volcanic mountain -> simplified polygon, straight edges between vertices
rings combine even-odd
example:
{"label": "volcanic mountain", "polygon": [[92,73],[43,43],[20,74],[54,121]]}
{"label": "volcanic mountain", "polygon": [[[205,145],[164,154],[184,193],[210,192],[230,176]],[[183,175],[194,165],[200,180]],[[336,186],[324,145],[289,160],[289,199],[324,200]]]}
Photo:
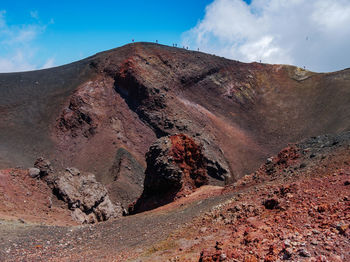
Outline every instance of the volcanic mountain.
{"label": "volcanic mountain", "polygon": [[[349,172],[350,116],[350,69],[329,73],[316,73],[290,65],[272,65],[260,63],[243,63],[204,53],[149,43],[132,43],[67,65],[38,71],[0,74],[0,241],[0,257],[10,261],[123,261],[134,258],[146,261],[272,261],[278,259],[302,260],[312,256],[322,262],[323,257],[339,261],[349,259]],[[95,225],[75,226],[82,223],[95,223]]]}
{"label": "volcanic mountain", "polygon": [[157,138],[181,132],[194,137],[202,144],[207,160],[207,170],[213,184],[229,183],[255,170],[267,157],[276,153],[289,142],[295,142],[307,137],[350,130],[350,69],[332,73],[315,73],[292,66],[237,62],[213,55],[150,43],[134,43],[98,54],[78,62],[54,68],[30,72],[0,74],[0,168],[20,166],[30,167],[39,156],[46,156],[57,167],[73,166],[96,174],[97,180],[110,187],[114,199],[134,200],[141,191],[145,166],[145,154],[150,146]]}

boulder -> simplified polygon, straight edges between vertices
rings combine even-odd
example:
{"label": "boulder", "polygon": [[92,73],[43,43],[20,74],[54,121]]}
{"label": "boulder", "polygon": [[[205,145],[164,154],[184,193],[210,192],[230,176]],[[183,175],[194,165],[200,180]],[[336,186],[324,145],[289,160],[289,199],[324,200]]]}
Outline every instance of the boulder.
{"label": "boulder", "polygon": [[82,223],[94,223],[107,220],[111,218],[116,218],[122,216],[122,209],[120,205],[114,205],[111,201],[104,186],[95,180],[95,175],[90,173],[83,174],[77,168],[67,168],[66,171],[60,174],[54,179],[53,185],[53,191],[57,196],[68,204],[68,206],[72,211],[72,217],[76,220]]}
{"label": "boulder", "polygon": [[146,156],[147,167],[145,173],[144,190],[141,196],[129,209],[129,213],[136,213],[151,209],[168,203],[177,198],[190,194],[197,188],[208,183],[208,179],[205,159],[202,153],[202,148],[191,138],[183,134],[176,134],[158,139],[150,148]]}
{"label": "boulder", "polygon": [[40,170],[37,168],[29,168],[28,171],[28,175],[32,178],[39,178],[40,176]]}

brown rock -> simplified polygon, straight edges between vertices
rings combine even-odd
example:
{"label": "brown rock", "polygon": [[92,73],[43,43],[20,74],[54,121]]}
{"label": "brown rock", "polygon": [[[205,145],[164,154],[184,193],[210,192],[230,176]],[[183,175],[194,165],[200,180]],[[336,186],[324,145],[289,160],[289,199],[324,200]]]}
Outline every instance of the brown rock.
{"label": "brown rock", "polygon": [[258,262],[258,258],[257,260],[256,256],[252,255],[247,255],[245,256],[243,261],[246,262]]}

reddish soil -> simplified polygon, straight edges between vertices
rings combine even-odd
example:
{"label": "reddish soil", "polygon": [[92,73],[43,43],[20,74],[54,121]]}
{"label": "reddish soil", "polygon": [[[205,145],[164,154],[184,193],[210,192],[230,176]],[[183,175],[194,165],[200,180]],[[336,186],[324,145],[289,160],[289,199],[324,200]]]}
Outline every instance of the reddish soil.
{"label": "reddish soil", "polygon": [[[230,203],[222,206],[217,210],[210,212],[198,219],[191,226],[176,234],[176,238],[184,238],[189,242],[193,241],[193,244],[174,252],[173,256],[181,257],[179,261],[197,261],[201,252],[202,261],[226,261],[219,258],[227,257],[227,261],[275,261],[279,259],[287,258],[292,261],[323,261],[322,256],[329,261],[349,261],[349,238],[350,204],[348,198],[350,191],[344,184],[350,177],[348,167],[348,175],[337,173],[318,178],[310,178],[291,183],[284,183],[280,185],[270,185],[264,188],[259,188],[257,193],[244,194]],[[267,205],[271,200],[276,201],[276,205]],[[339,191],[339,187],[344,189]]]}
{"label": "reddish soil", "polygon": [[0,219],[11,220],[17,220],[23,223],[30,223],[50,225],[78,225],[71,217],[70,212],[67,208],[65,203],[58,201],[56,197],[52,194],[52,190],[48,187],[46,183],[40,180],[31,178],[26,170],[14,169],[9,169],[5,170],[0,170]]}
{"label": "reddish soil", "polygon": [[[256,172],[242,179],[232,186],[226,188],[225,192],[240,192],[235,197],[215,207],[211,211],[199,216],[182,229],[175,232],[166,240],[155,245],[147,252],[142,255],[140,261],[300,261],[350,261],[350,255],[350,164],[350,152],[346,146],[335,149],[325,154],[318,160],[309,157],[310,153],[310,147],[306,151],[294,145],[281,151],[273,160],[276,170],[272,175],[268,168],[270,161]],[[294,170],[292,175],[287,171]]]}
{"label": "reddish soil", "polygon": [[6,261],[187,261],[280,261],[284,259],[291,261],[349,261],[350,221],[350,168],[349,133],[342,136],[334,137],[328,136],[313,138],[300,144],[291,145],[267,161],[260,169],[224,189],[220,187],[204,186],[187,197],[181,198],[170,204],[151,211],[91,226],[75,227],[51,227],[1,221],[0,230],[3,242],[0,251]]}

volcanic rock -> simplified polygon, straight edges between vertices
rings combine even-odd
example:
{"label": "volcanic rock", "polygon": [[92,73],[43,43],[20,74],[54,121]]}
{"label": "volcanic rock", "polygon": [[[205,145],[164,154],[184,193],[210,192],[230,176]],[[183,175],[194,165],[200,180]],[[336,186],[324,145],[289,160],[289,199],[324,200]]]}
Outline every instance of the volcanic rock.
{"label": "volcanic rock", "polygon": [[300,249],[298,252],[300,256],[305,257],[309,257],[312,255],[305,249]]}
{"label": "volcanic rock", "polygon": [[206,170],[206,163],[200,146],[191,138],[183,134],[178,134],[158,139],[150,148],[149,152],[146,154],[147,168],[145,172],[144,190],[141,196],[135,204],[130,207],[130,213],[135,213],[145,211],[170,202],[177,198],[191,193],[197,188],[208,183],[208,178]]}
{"label": "volcanic rock", "polygon": [[97,128],[97,124],[94,123],[91,110],[89,105],[84,97],[77,91],[70,99],[68,107],[63,109],[61,115],[57,120],[57,128],[62,131],[68,133],[71,137],[75,137],[80,134],[87,138],[95,134],[95,129]]}
{"label": "volcanic rock", "polygon": [[106,185],[110,198],[114,202],[120,202],[123,206],[127,207],[130,203],[137,200],[142,193],[143,189],[144,176],[145,169],[135,158],[129,151],[124,148],[119,148],[116,153],[115,159],[112,166],[109,170],[109,175],[103,179],[98,181]]}
{"label": "volcanic rock", "polygon": [[35,161],[34,166],[34,167],[40,170],[40,177],[42,177],[48,175],[48,174],[53,172],[53,168],[52,167],[51,162],[43,157],[40,157]]}
{"label": "volcanic rock", "polygon": [[106,188],[102,184],[97,182],[94,174],[89,173],[83,174],[76,168],[69,168],[63,173],[58,175],[54,181],[53,186],[53,190],[59,199],[61,199],[67,203],[69,208],[73,211],[72,215],[74,219],[82,223],[94,223],[107,220],[111,218],[116,218],[122,216],[122,209],[120,205],[114,205],[109,198]]}
{"label": "volcanic rock", "polygon": [[214,262],[227,261],[226,256],[226,254],[221,251],[214,248],[210,248],[202,251],[200,255],[199,262]]}
{"label": "volcanic rock", "polygon": [[29,168],[28,171],[29,176],[32,178],[36,178],[40,177],[40,170],[37,168]]}
{"label": "volcanic rock", "polygon": [[279,203],[277,199],[268,199],[264,201],[263,204],[264,205],[266,209],[277,209],[279,207]]}

